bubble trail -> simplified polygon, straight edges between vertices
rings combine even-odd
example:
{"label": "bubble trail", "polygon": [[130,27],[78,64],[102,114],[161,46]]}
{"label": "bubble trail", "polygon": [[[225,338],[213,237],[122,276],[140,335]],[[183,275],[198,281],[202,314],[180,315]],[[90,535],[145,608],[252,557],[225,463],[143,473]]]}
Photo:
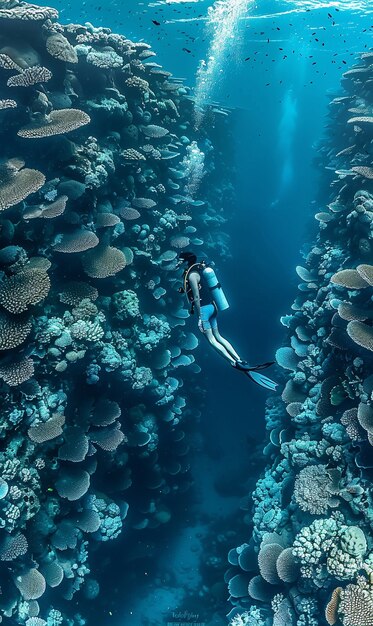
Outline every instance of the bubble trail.
{"label": "bubble trail", "polygon": [[203,120],[204,114],[204,107],[208,104],[212,97],[212,93],[220,75],[222,74],[227,53],[233,51],[238,40],[238,36],[239,22],[247,13],[250,8],[255,6],[253,0],[217,0],[208,10],[207,28],[212,31],[212,38],[207,57],[207,60],[201,60],[197,73],[195,92],[195,105],[196,107],[195,124],[198,129]]}

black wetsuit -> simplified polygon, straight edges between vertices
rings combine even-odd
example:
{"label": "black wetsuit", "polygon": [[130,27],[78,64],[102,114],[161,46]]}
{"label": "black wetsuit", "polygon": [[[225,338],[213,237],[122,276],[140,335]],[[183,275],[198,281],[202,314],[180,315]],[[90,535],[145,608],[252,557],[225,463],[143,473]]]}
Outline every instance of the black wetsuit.
{"label": "black wetsuit", "polygon": [[211,292],[203,275],[203,273],[196,268],[191,270],[189,274],[187,269],[184,274],[184,278],[188,274],[186,285],[186,294],[188,298],[192,305],[194,304],[194,298],[192,289],[189,281],[191,274],[198,274],[200,278],[200,282],[198,284],[200,304],[201,307],[206,305],[213,304],[213,300]]}

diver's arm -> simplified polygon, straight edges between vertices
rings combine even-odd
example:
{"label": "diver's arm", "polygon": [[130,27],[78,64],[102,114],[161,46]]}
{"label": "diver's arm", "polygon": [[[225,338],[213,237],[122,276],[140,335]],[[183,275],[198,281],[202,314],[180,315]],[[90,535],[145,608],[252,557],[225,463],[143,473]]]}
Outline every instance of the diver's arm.
{"label": "diver's arm", "polygon": [[200,278],[198,272],[194,272],[190,274],[189,279],[189,283],[192,290],[194,304],[196,308],[198,316],[200,316],[200,312],[201,306],[200,302],[199,287]]}

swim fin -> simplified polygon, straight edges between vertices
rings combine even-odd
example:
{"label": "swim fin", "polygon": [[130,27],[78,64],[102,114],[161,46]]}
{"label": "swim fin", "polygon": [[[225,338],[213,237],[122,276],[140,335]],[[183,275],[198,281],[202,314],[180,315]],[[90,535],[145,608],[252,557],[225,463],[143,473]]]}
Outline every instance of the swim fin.
{"label": "swim fin", "polygon": [[263,375],[256,371],[250,370],[245,372],[248,377],[254,382],[260,386],[270,390],[276,391],[278,384],[278,383]]}
{"label": "swim fin", "polygon": [[251,380],[260,386],[275,391],[278,385],[278,383],[263,375],[259,373],[259,371],[268,368],[276,362],[266,362],[255,366],[251,366],[245,361],[237,361],[234,363],[234,367],[239,370],[244,372]]}
{"label": "swim fin", "polygon": [[234,365],[235,368],[241,371],[246,371],[244,372],[252,371],[256,371],[268,368],[269,367],[275,363],[276,362],[266,362],[262,364],[251,366],[245,361],[236,361]]}

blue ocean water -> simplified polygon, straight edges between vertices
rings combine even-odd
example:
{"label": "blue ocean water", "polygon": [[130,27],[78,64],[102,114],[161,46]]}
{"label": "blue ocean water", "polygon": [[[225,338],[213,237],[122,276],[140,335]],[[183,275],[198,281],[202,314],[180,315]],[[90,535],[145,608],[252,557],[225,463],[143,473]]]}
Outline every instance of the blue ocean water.
{"label": "blue ocean water", "polygon": [[[356,54],[370,47],[371,23],[370,2],[295,2],[268,1],[253,3],[239,24],[237,40],[232,41],[216,76],[210,99],[232,109],[232,130],[234,145],[236,205],[229,208],[229,231],[232,255],[220,269],[233,304],[224,321],[226,331],[245,356],[254,362],[270,358],[282,340],[283,329],[279,320],[291,301],[297,282],[294,270],[299,261],[299,251],[305,241],[310,241],[314,227],[313,215],[318,205],[315,192],[320,173],[313,165],[326,123],[327,103],[338,90],[342,71],[353,62]],[[157,61],[177,77],[184,77],[188,85],[194,87],[200,61],[207,58],[212,33],[207,26],[209,2],[130,2],[95,3],[75,1],[54,2],[63,22],[91,22],[98,26],[106,26],[131,38],[149,43],[157,54]],[[209,405],[215,417],[221,415],[222,423],[219,429],[225,442],[227,435],[223,417],[228,411],[237,416],[236,428],[247,428],[250,433],[262,433],[263,426],[257,419],[243,419],[248,408],[255,415],[261,414],[262,398],[247,397],[246,390],[233,372],[229,379],[230,394],[222,398],[212,394]],[[204,376],[211,377],[208,388],[225,385],[227,372],[210,356]],[[224,402],[224,411],[218,411]]]}
{"label": "blue ocean water", "polygon": [[[231,307],[219,315],[220,332],[229,339],[241,357],[254,364],[274,360],[277,349],[285,343],[286,329],[279,319],[287,314],[300,291],[295,267],[302,265],[319,231],[314,216],[333,200],[332,174],[326,149],[332,152],[333,132],[328,103],[341,94],[341,78],[372,45],[372,2],[297,0],[245,2],[237,0],[202,0],[112,1],[50,0],[37,5],[57,8],[61,25],[88,23],[114,31],[136,42],[146,42],[157,54],[154,60],[190,87],[202,111],[216,109],[216,120],[208,128],[214,148],[216,176],[201,182],[200,193],[208,198],[216,215],[222,218],[220,226],[203,224],[203,239],[193,245],[197,253],[205,251],[215,267]],[[151,473],[149,466],[166,467],[174,447],[181,448],[184,435],[170,433],[162,424],[143,456],[129,446],[117,462],[103,461],[104,471],[94,488],[97,498],[114,493],[116,483],[126,482],[118,468],[131,464],[132,480],[129,514],[120,535],[92,550],[84,593],[66,594],[48,604],[66,616],[63,621],[41,612],[41,621],[23,604],[36,598],[24,596],[22,605],[4,608],[4,623],[32,626],[90,624],[121,626],[222,626],[231,622],[226,616],[235,604],[246,611],[251,603],[238,603],[243,594],[229,592],[228,551],[249,542],[255,532],[248,500],[269,459],[262,454],[271,429],[264,420],[269,392],[253,384],[217,355],[203,338],[193,355],[202,372],[185,382],[187,411],[181,419],[191,453],[175,472],[187,477],[162,492],[163,485],[152,482],[155,498],[145,499],[143,491]],[[126,406],[126,388],[121,395],[120,382],[114,380],[91,394],[95,401],[108,390],[121,399],[124,436],[127,420],[143,434],[156,420],[148,396],[132,410]],[[275,620],[264,611],[271,603],[258,598],[261,612],[233,623],[254,626],[326,626],[322,607],[317,622],[311,610],[308,622],[290,613]],[[115,280],[101,290],[104,311],[118,320],[119,312],[108,303],[114,288],[144,290],[144,282],[154,279],[148,268],[142,275],[140,254],[129,284]],[[77,405],[67,415],[71,429],[80,428],[76,415],[84,414],[84,390],[62,389]],[[52,265],[60,281],[81,271],[71,260],[71,267]],[[86,561],[74,563],[74,550],[69,544],[64,563],[65,577],[69,578],[67,560],[75,571]],[[68,166],[61,156],[61,176],[75,176],[77,165]],[[196,316],[187,318],[185,329],[198,335]],[[268,375],[284,384],[283,371],[277,364]],[[224,31],[224,19],[232,19],[235,4],[238,18]],[[348,525],[359,524],[359,512],[355,509]],[[51,236],[47,226],[37,231],[38,238]],[[88,84],[89,99],[95,100],[95,85]],[[305,586],[301,590],[315,600],[317,594]],[[154,314],[168,314],[166,301]],[[117,505],[121,507],[127,496],[123,487]],[[27,555],[27,566],[35,565],[34,552]],[[213,8],[222,21],[220,27],[213,20]],[[74,213],[67,225],[80,224]],[[305,512],[304,526],[315,519]],[[61,506],[56,529],[65,516]],[[96,148],[83,154],[89,162]],[[89,373],[95,377],[98,357]],[[41,253],[36,244],[29,257]],[[111,135],[103,121],[103,134]],[[46,480],[42,488],[53,490]],[[282,587],[276,584],[276,593],[282,594]],[[29,103],[25,95],[25,118]],[[371,151],[364,164],[371,164]],[[362,263],[372,263],[369,254]],[[121,340],[130,340],[130,330]],[[163,502],[157,511],[159,493]],[[33,149],[24,152],[31,159]],[[223,11],[231,3],[231,13]]]}

